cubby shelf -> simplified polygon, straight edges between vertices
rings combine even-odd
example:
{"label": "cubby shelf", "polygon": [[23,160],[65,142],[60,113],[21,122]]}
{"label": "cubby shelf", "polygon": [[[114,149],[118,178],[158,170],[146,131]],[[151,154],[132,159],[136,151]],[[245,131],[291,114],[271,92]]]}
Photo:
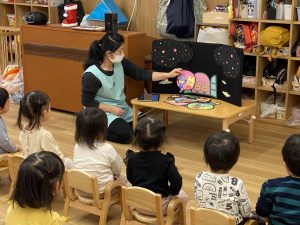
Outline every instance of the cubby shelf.
{"label": "cubby shelf", "polygon": [[[23,0],[17,0],[19,1],[9,2],[0,1],[0,26],[7,27],[15,27],[19,28],[24,22],[23,18],[26,13],[26,12],[33,11],[39,11],[47,14],[48,16],[48,23],[59,23],[57,5],[64,2],[62,1],[64,0],[48,0],[48,4],[37,4],[32,1],[27,2]],[[8,14],[14,15],[15,19],[15,21],[12,26],[9,22],[8,18]]]}
{"label": "cubby shelf", "polygon": [[[273,87],[264,87],[262,81],[263,71],[268,62],[269,55],[260,55],[253,53],[244,52],[245,57],[256,57],[256,85],[249,85],[243,84],[243,89],[247,92],[250,88],[255,94],[255,99],[257,106],[256,115],[259,121],[267,123],[285,126],[288,119],[292,113],[292,108],[300,103],[300,91],[296,91],[292,90],[292,82],[300,64],[300,57],[291,57],[291,50],[293,46],[297,41],[300,36],[300,22],[297,17],[297,12],[298,0],[292,0],[292,20],[268,20],[261,17],[257,19],[243,18],[238,18],[230,19],[229,24],[229,28],[234,23],[249,23],[254,22],[258,24],[258,35],[262,31],[269,26],[281,26],[286,28],[290,30],[290,38],[288,48],[289,52],[287,56],[277,56],[281,60],[285,60],[287,63],[287,79],[286,88],[276,88],[276,92],[284,95],[285,99],[285,107],[284,120],[280,119],[270,118],[260,118],[261,111],[260,110],[261,103],[265,101],[267,97],[273,94]],[[259,15],[264,15],[267,7],[265,0],[260,0],[260,10]],[[233,45],[233,41],[231,39],[230,43]],[[258,38],[259,41],[259,35]]]}

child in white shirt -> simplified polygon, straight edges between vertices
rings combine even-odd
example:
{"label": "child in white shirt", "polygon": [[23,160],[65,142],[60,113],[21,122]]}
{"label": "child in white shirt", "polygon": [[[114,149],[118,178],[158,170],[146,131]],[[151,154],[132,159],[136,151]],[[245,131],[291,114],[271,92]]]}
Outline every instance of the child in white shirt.
{"label": "child in white shirt", "polygon": [[204,152],[205,162],[210,166],[210,171],[199,172],[195,179],[195,196],[199,207],[208,208],[219,211],[232,216],[236,217],[238,225],[244,224],[244,219],[250,217],[251,207],[251,203],[249,199],[243,183],[239,178],[231,176],[228,173],[238,160],[240,152],[240,148],[238,139],[230,133],[222,131],[214,134],[207,139],[204,145]]}
{"label": "child in white shirt", "polygon": [[76,144],[74,150],[74,154],[73,159],[74,167],[97,177],[97,181],[99,186],[99,194],[103,196],[104,190],[107,184],[116,179],[117,179],[124,185],[130,185],[125,177],[121,175],[122,159],[111,144],[106,142],[105,140],[107,133],[107,117],[104,111],[95,107],[88,107],[78,112],[76,120],[76,127],[75,138]]}
{"label": "child in white shirt", "polygon": [[[42,127],[42,122],[47,121],[50,117],[51,110],[50,105],[50,101],[49,96],[45,93],[41,91],[33,91],[28,93],[21,99],[18,117],[17,124],[21,131],[19,136],[19,140],[22,148],[23,155],[26,157],[31,154],[36,152],[43,151],[49,151],[54,153],[58,155],[64,162],[66,168],[69,169],[73,167],[73,164],[70,158],[65,158],[63,153],[60,151],[57,143],[51,132],[50,132]],[[26,122],[24,126],[22,123],[24,118]]]}

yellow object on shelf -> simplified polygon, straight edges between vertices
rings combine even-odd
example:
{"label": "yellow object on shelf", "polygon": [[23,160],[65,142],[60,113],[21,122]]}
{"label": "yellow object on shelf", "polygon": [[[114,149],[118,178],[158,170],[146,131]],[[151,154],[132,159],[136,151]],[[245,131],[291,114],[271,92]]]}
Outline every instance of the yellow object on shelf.
{"label": "yellow object on shelf", "polygon": [[228,12],[218,12],[210,11],[212,12],[207,12],[203,13],[203,23],[222,24],[228,24],[229,22],[229,16]]}

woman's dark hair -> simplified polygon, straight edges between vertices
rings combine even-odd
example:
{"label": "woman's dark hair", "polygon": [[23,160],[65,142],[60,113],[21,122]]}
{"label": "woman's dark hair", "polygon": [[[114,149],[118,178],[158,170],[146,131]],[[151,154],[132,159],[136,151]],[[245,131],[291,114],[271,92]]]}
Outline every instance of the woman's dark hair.
{"label": "woman's dark hair", "polygon": [[18,127],[22,130],[23,130],[22,119],[24,116],[28,121],[28,128],[32,129],[33,128],[40,128],[41,124],[40,117],[42,116],[43,110],[48,109],[50,101],[50,100],[49,96],[45,93],[41,91],[36,90],[28,93],[21,99],[20,104],[17,122]]}
{"label": "woman's dark hair", "polygon": [[296,176],[300,177],[300,134],[293,134],[287,139],[282,149],[282,151],[283,159],[287,167],[292,174]]}
{"label": "woman's dark hair", "polygon": [[166,129],[164,124],[161,121],[154,118],[148,117],[143,117],[139,121],[135,130],[134,139],[133,145],[139,147],[144,151],[153,150],[157,150],[162,146],[165,141],[166,137],[165,132],[166,134]]}
{"label": "woman's dark hair", "polygon": [[85,62],[83,66],[84,70],[85,70],[89,67],[96,64],[97,65],[102,63],[104,59],[105,54],[107,51],[114,52],[124,43],[124,37],[118,33],[108,32],[101,38],[103,39],[93,41],[89,49],[87,60]]}
{"label": "woman's dark hair", "polygon": [[221,131],[209,136],[204,145],[204,153],[205,161],[210,167],[213,172],[224,171],[228,171],[235,165],[238,160],[240,152],[240,148],[239,141],[232,133]]}
{"label": "woman's dark hair", "polygon": [[62,181],[65,169],[62,159],[59,156],[52,152],[44,151],[40,152],[31,154],[23,161],[19,168],[17,179],[13,193],[11,199],[14,203],[17,202],[21,207],[40,208],[48,208],[51,212],[51,204],[53,200],[53,190],[58,181],[60,184]]}
{"label": "woman's dark hair", "polygon": [[85,145],[92,149],[96,148],[95,143],[98,141],[103,141],[106,139],[107,131],[107,117],[106,113],[102,110],[98,108],[94,107],[87,107],[80,111],[77,115],[76,122],[75,141],[79,144]]}
{"label": "woman's dark hair", "polygon": [[5,89],[1,87],[0,88],[0,108],[2,109],[5,105],[8,99],[9,99],[9,95],[6,89]]}

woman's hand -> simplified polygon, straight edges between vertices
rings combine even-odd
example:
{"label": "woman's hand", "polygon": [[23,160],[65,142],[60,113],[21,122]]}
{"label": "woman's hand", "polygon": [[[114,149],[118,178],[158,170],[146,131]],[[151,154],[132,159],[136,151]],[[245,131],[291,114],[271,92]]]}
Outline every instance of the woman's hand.
{"label": "woman's hand", "polygon": [[181,73],[183,69],[179,68],[176,68],[174,69],[170,72],[168,74],[168,78],[172,78],[176,77],[181,74]]}
{"label": "woman's hand", "polygon": [[123,115],[125,111],[121,108],[116,106],[111,106],[110,112],[115,115],[118,116],[122,116]]}

